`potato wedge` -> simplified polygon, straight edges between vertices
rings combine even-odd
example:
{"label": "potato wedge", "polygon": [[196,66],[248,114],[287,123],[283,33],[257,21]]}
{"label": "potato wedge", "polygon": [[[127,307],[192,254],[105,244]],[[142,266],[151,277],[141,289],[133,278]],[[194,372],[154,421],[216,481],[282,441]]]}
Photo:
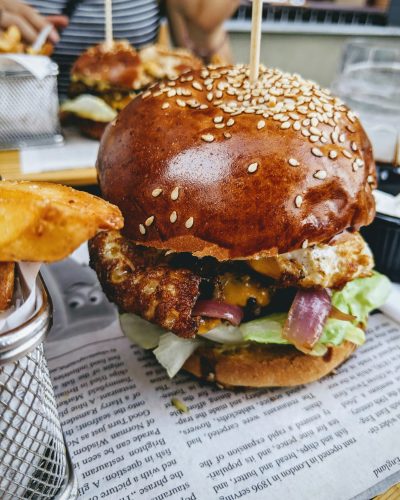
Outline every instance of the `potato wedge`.
{"label": "potato wedge", "polygon": [[15,269],[15,264],[11,262],[0,262],[0,312],[6,310],[11,304],[13,296],[14,291]]}
{"label": "potato wedge", "polygon": [[11,181],[0,181],[0,261],[12,262],[21,261],[36,261],[51,262],[65,258],[82,243],[95,235],[98,231],[105,230],[118,229],[123,226],[123,219],[119,209],[98,197],[61,185],[43,182]]}

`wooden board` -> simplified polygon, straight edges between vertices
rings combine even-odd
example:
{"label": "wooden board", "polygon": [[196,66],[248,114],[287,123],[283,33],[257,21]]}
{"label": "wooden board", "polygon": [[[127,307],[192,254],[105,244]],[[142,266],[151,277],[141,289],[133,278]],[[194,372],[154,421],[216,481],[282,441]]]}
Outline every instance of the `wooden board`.
{"label": "wooden board", "polygon": [[46,181],[78,186],[96,184],[97,180],[95,167],[43,172],[26,174],[22,173],[21,171],[18,151],[0,151],[0,174],[3,179],[16,180]]}
{"label": "wooden board", "polygon": [[381,495],[377,496],[374,500],[399,500],[400,496],[400,483],[399,483],[390,488],[384,493]]}

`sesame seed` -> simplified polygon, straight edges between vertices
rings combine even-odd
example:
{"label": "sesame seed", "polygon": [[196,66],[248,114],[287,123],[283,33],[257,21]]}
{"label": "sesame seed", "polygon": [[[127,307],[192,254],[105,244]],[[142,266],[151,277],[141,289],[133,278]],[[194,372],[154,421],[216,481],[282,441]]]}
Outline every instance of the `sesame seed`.
{"label": "sesame seed", "polygon": [[319,140],[319,136],[315,135],[311,135],[309,139],[310,139],[311,142],[318,142]]}
{"label": "sesame seed", "polygon": [[255,173],[257,171],[258,167],[258,163],[256,162],[254,163],[252,163],[248,166],[247,171],[250,173]]}
{"label": "sesame seed", "polygon": [[161,107],[162,109],[166,109],[169,108],[170,104],[168,102],[164,102]]}
{"label": "sesame seed", "polygon": [[319,123],[318,119],[315,117],[314,116],[311,120],[311,124],[313,127],[317,127]]}
{"label": "sesame seed", "polygon": [[287,121],[283,123],[282,124],[280,128],[283,129],[289,129],[291,126],[291,122]]}
{"label": "sesame seed", "polygon": [[161,188],[157,188],[152,191],[152,195],[153,197],[157,197],[162,193],[162,189]]}
{"label": "sesame seed", "polygon": [[192,84],[193,88],[197,90],[202,91],[203,89],[202,85],[199,82],[195,81]]}
{"label": "sesame seed", "polygon": [[208,109],[208,106],[205,104],[201,104],[199,108],[199,109],[203,110]]}
{"label": "sesame seed", "polygon": [[171,87],[174,87],[176,84],[176,82],[174,81],[169,81],[167,85]]}
{"label": "sesame seed", "polygon": [[213,83],[213,79],[211,78],[209,78],[205,80],[204,83],[206,85],[212,85]]}
{"label": "sesame seed", "polygon": [[185,223],[185,227],[188,229],[189,229],[193,226],[194,222],[194,221],[193,217],[189,217],[186,221]]}
{"label": "sesame seed", "polygon": [[183,107],[187,106],[186,105],[185,101],[181,100],[182,99],[177,99],[176,102],[179,105],[177,106]]}
{"label": "sesame seed", "polygon": [[142,99],[144,99],[150,96],[151,95],[151,91],[146,91],[148,92],[144,92],[142,95]]}
{"label": "sesame seed", "polygon": [[301,133],[302,133],[303,136],[308,137],[310,136],[310,132],[306,129],[302,129]]}
{"label": "sesame seed", "polygon": [[323,153],[322,152],[319,148],[313,147],[311,150],[312,154],[317,157],[323,157]]}
{"label": "sesame seed", "polygon": [[345,136],[344,134],[340,134],[338,138],[339,142],[344,143],[345,141]]}
{"label": "sesame seed", "polygon": [[143,224],[139,224],[139,230],[142,235],[145,235],[146,234],[146,230]]}
{"label": "sesame seed", "polygon": [[300,208],[302,204],[303,200],[303,199],[301,195],[297,195],[295,199],[295,206],[298,208]]}
{"label": "sesame seed", "polygon": [[314,135],[321,136],[322,134],[322,132],[317,128],[312,126],[309,130],[310,130],[311,134]]}
{"label": "sesame seed", "polygon": [[301,125],[299,121],[295,121],[297,122],[294,122],[293,126],[294,130],[299,131],[301,127]]}
{"label": "sesame seed", "polygon": [[358,158],[355,160],[358,165],[360,168],[364,166],[364,161],[362,159]]}
{"label": "sesame seed", "polygon": [[356,132],[356,129],[350,125],[347,125],[346,127],[349,132],[354,133]]}
{"label": "sesame seed", "polygon": [[170,221],[171,223],[175,223],[177,219],[177,213],[178,212],[174,211],[170,214]]}
{"label": "sesame seed", "polygon": [[217,123],[222,123],[223,119],[223,116],[218,116],[214,117],[213,122],[219,124]]}
{"label": "sesame seed", "polygon": [[213,142],[215,138],[212,134],[205,134],[201,136],[202,140],[206,142]]}
{"label": "sesame seed", "polygon": [[367,180],[368,183],[373,183],[374,181],[374,177],[372,175],[368,175]]}
{"label": "sesame seed", "polygon": [[176,91],[175,89],[171,89],[167,92],[167,96],[169,97],[173,97],[176,96]]}
{"label": "sesame seed", "polygon": [[325,144],[326,143],[328,142],[326,138],[327,137],[321,136],[320,139],[321,142]]}
{"label": "sesame seed", "polygon": [[348,119],[352,122],[354,123],[356,120],[356,118],[354,114],[350,111],[348,111],[347,114]]}
{"label": "sesame seed", "polygon": [[351,148],[354,152],[358,150],[358,148],[357,144],[353,141],[351,144]]}
{"label": "sesame seed", "polygon": [[265,123],[267,123],[263,120],[259,120],[257,124],[257,129],[260,130],[265,127]]}
{"label": "sesame seed", "polygon": [[297,160],[293,158],[289,158],[288,162],[291,166],[295,167],[300,165],[300,164]]}
{"label": "sesame seed", "polygon": [[227,124],[228,127],[232,126],[235,122],[236,121],[232,118],[229,118],[226,124]]}
{"label": "sesame seed", "polygon": [[179,187],[175,187],[171,193],[171,198],[174,202],[175,201],[178,199],[179,195]]}
{"label": "sesame seed", "polygon": [[225,128],[225,124],[223,123],[219,123],[221,124],[216,124],[213,126],[217,129],[220,129]]}
{"label": "sesame seed", "polygon": [[222,98],[223,94],[224,93],[220,90],[218,90],[215,92],[215,96],[218,98]]}
{"label": "sesame seed", "polygon": [[213,99],[213,93],[211,92],[209,92],[206,97],[207,97],[208,102],[209,101],[212,101]]}
{"label": "sesame seed", "polygon": [[224,132],[224,134],[223,134],[226,139],[228,139],[232,137],[232,135],[228,132]]}
{"label": "sesame seed", "polygon": [[150,226],[153,222],[155,218],[154,216],[151,216],[147,218],[145,222],[145,226]]}
{"label": "sesame seed", "polygon": [[338,155],[336,151],[335,150],[331,150],[330,152],[329,150],[329,155],[328,155],[330,159],[336,159]]}
{"label": "sesame seed", "polygon": [[349,151],[346,150],[342,150],[342,154],[346,157],[350,159],[352,159],[353,156],[352,155]]}
{"label": "sesame seed", "polygon": [[317,170],[319,171],[315,172],[313,176],[318,179],[320,180],[324,180],[327,176],[327,172],[324,170]]}
{"label": "sesame seed", "polygon": [[306,240],[308,239],[304,240],[302,244],[302,248],[305,249],[308,247],[308,240]]}
{"label": "sesame seed", "polygon": [[302,121],[303,126],[305,126],[305,127],[309,126],[311,122],[310,123],[310,119],[306,119]]}

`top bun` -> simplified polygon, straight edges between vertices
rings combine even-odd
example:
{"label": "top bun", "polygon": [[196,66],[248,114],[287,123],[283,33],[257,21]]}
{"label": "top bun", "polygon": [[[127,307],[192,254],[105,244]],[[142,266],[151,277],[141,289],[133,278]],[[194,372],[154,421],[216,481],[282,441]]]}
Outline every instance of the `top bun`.
{"label": "top bun", "polygon": [[376,184],[375,169],[370,143],[358,119],[342,102],[313,82],[273,69],[261,67],[259,79],[254,86],[249,83],[247,66],[214,67],[188,72],[176,79],[155,85],[128,105],[108,127],[102,139],[97,164],[100,186],[105,198],[119,206],[125,219],[124,235],[140,244],[180,252],[189,252],[197,256],[213,256],[220,260],[251,257],[281,253],[318,243],[327,242],[344,230],[354,231],[373,220],[375,207],[371,189]]}
{"label": "top bun", "polygon": [[123,89],[140,89],[148,82],[143,80],[143,71],[140,58],[135,49],[126,41],[114,41],[111,47],[104,43],[90,47],[78,57],[71,69],[71,78],[73,82],[83,82],[86,86],[101,87],[100,90],[104,90],[108,87],[115,87]]}

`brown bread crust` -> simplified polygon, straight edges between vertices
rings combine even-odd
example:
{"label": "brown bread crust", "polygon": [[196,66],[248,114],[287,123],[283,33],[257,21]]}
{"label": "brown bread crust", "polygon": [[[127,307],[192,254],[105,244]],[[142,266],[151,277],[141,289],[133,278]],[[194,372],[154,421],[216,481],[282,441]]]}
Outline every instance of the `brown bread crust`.
{"label": "brown bread crust", "polygon": [[225,387],[269,387],[294,386],[309,383],[319,379],[328,374],[347,359],[357,347],[353,343],[345,341],[341,346],[329,348],[326,356],[320,357],[306,355],[291,346],[270,345],[266,346],[253,344],[246,347],[228,350],[224,350],[220,348],[208,347],[199,348],[185,363],[184,369],[199,378],[214,382]]}
{"label": "brown bread crust", "polygon": [[[342,103],[314,84],[296,76],[265,70],[258,90],[247,90],[241,67],[202,70],[186,73],[176,80],[159,84],[139,96],[124,109],[103,135],[97,165],[101,189],[105,198],[119,206],[125,218],[124,234],[130,239],[146,246],[190,252],[198,256],[210,255],[222,260],[281,253],[300,248],[305,244],[326,242],[345,229],[354,230],[371,222],[374,216],[375,206],[371,190],[376,180],[371,145],[359,121]],[[287,106],[294,111],[273,111],[280,102],[284,105],[285,94],[297,102]],[[249,112],[231,113],[228,108],[233,100],[239,107],[246,101]],[[144,225],[149,216],[155,218],[150,228]],[[268,100],[261,105],[254,102],[258,99]],[[241,88],[230,85],[237,80]],[[235,124],[228,125],[230,118]]]}

